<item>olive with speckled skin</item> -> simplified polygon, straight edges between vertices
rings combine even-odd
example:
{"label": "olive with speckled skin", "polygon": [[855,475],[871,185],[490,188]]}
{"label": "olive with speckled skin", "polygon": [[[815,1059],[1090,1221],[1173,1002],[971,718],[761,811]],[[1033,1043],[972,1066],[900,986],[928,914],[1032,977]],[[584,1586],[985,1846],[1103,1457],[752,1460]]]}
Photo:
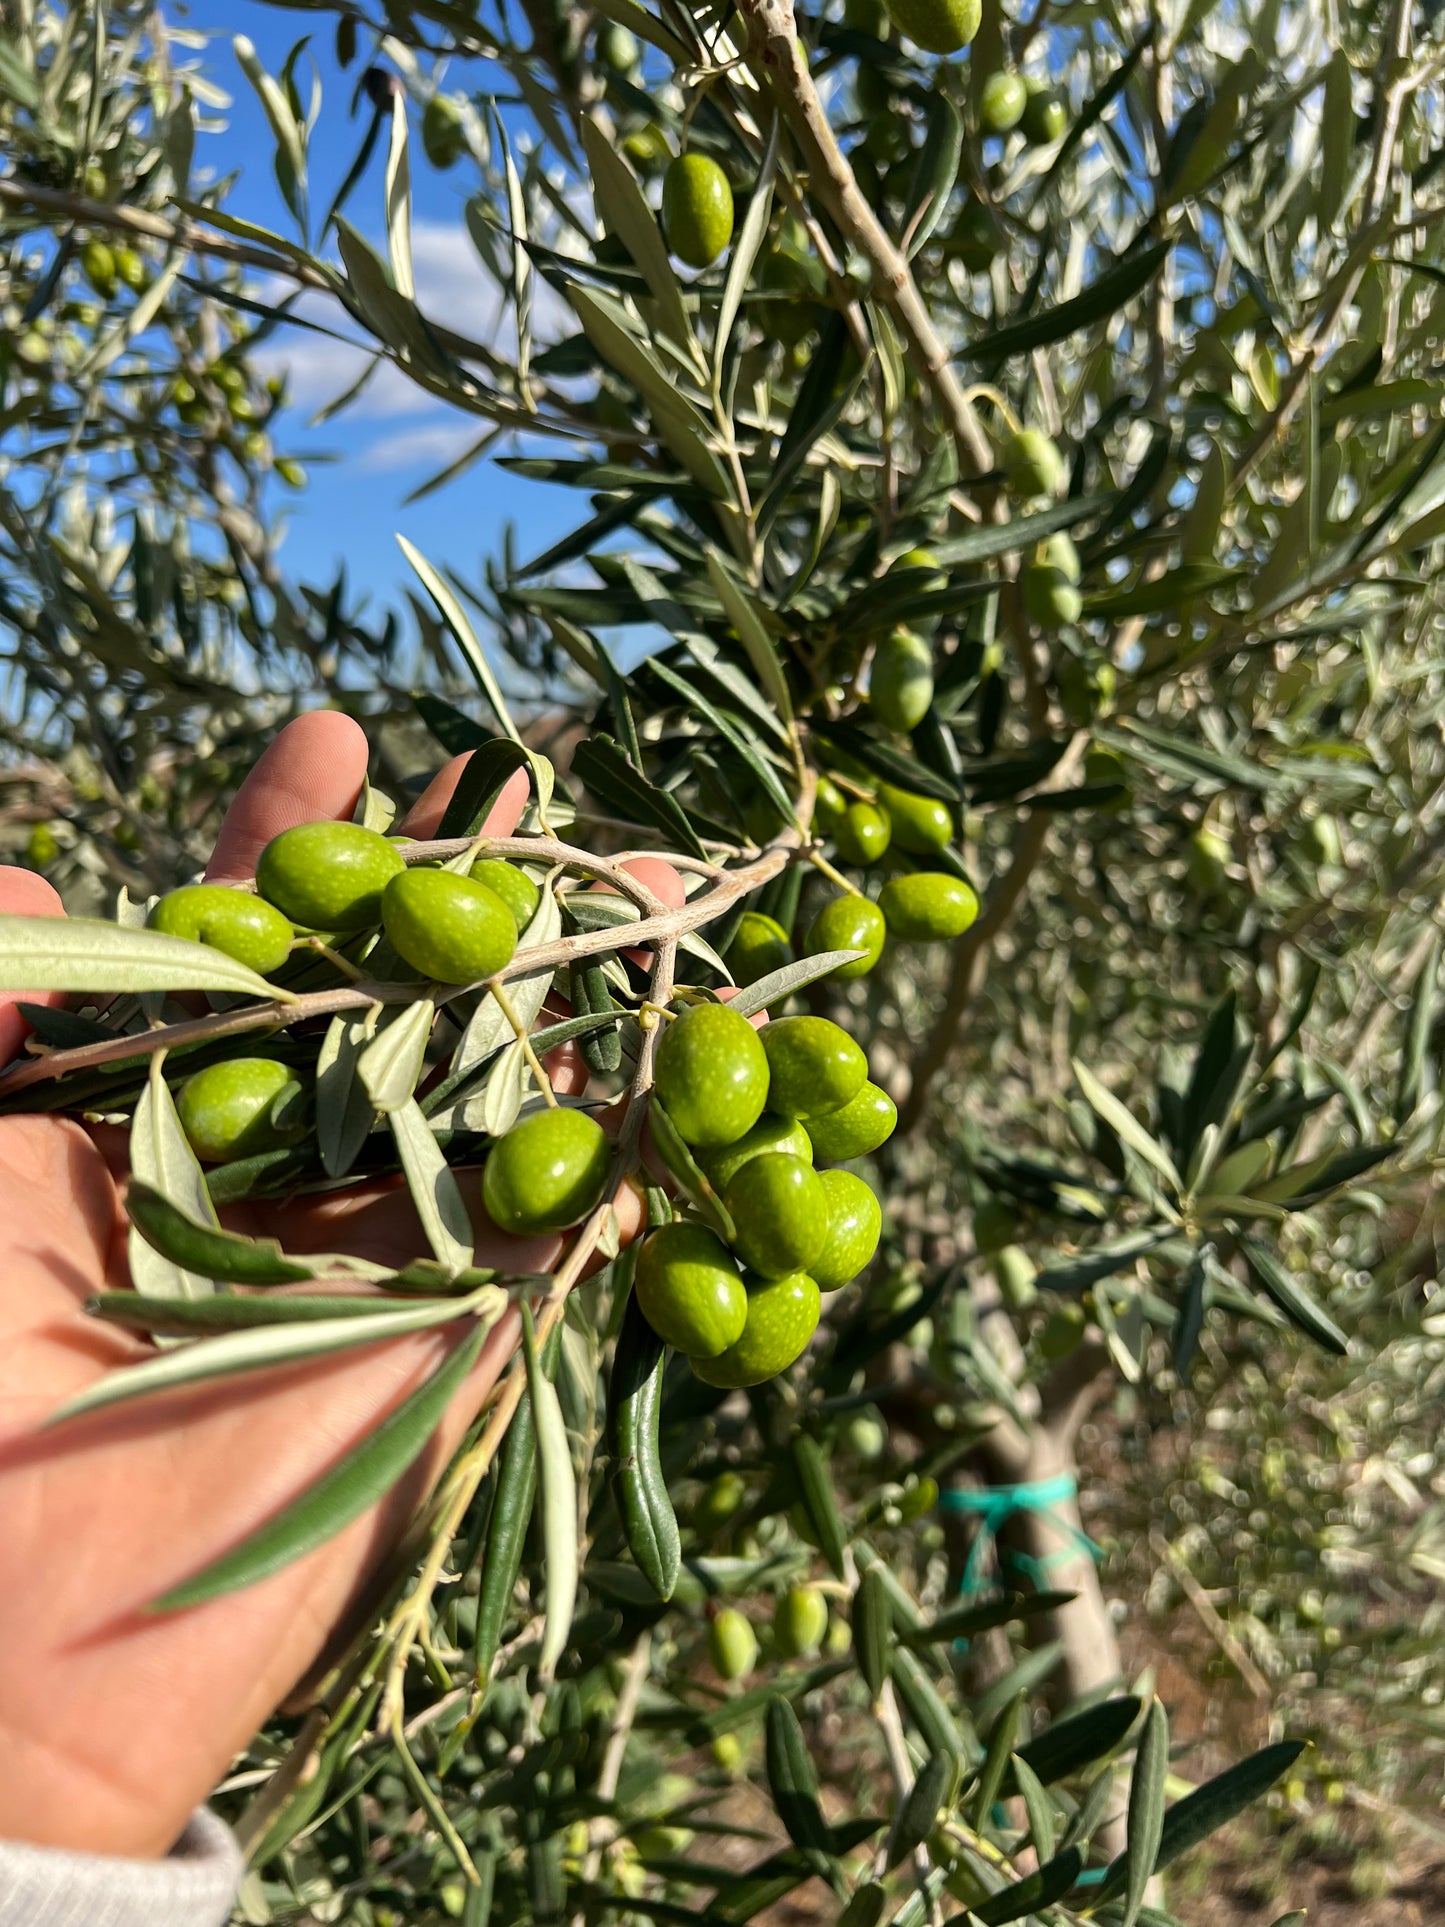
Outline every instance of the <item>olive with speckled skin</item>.
{"label": "olive with speckled skin", "polygon": [[745,1273],[748,1298],[747,1316],[741,1336],[725,1351],[716,1357],[690,1359],[694,1372],[707,1383],[718,1387],[743,1388],[759,1384],[787,1369],[802,1354],[817,1327],[822,1305],[817,1283],[805,1273],[797,1272],[777,1280],[767,1280]]}
{"label": "olive with speckled skin", "polygon": [[875,903],[860,895],[845,893],[824,904],[809,927],[806,942],[807,953],[813,957],[829,951],[854,950],[864,953],[852,961],[837,966],[830,974],[837,979],[852,980],[868,974],[880,959],[887,931],[885,919]]}
{"label": "olive with speckled skin", "polygon": [[975,38],[981,24],[982,12],[981,0],[887,0],[887,11],[896,27],[919,47],[929,52],[946,55],[958,52]]}
{"label": "olive with speckled skin", "polygon": [[811,1162],[812,1148],[803,1124],[765,1113],[750,1130],[734,1143],[720,1149],[698,1153],[698,1162],[716,1190],[721,1192],[748,1160],[770,1153],[786,1154]]}
{"label": "olive with speckled skin", "polygon": [[220,951],[264,975],[280,967],[288,955],[295,935],[289,922],[274,906],[247,892],[214,884],[199,884],[175,889],[156,902],[147,919],[148,927],[162,933],[199,942]]}
{"label": "olive with speckled skin", "polygon": [[294,1081],[288,1066],[271,1059],[242,1056],[211,1065],[186,1080],[177,1097],[177,1111],[184,1132],[198,1159],[205,1163],[219,1163],[279,1148],[295,1135],[274,1125],[271,1114],[278,1098]]}
{"label": "olive with speckled skin", "polygon": [[687,1009],[666,1026],[656,1050],[654,1077],[656,1092],[672,1123],[687,1144],[706,1148],[734,1143],[758,1121],[768,1097],[769,1065],[759,1034],[744,1017],[722,1004],[698,1004]]}
{"label": "olive with speckled skin", "polygon": [[821,1249],[808,1266],[821,1292],[829,1292],[845,1286],[865,1268],[876,1252],[881,1232],[881,1206],[870,1186],[855,1173],[830,1169],[817,1175],[828,1213],[828,1232]]}
{"label": "olive with speckled skin", "polygon": [[880,892],[879,903],[891,935],[910,941],[944,941],[960,936],[973,924],[979,909],[977,895],[964,880],[942,872],[917,872],[889,879]]}
{"label": "olive with speckled skin", "polygon": [[734,221],[733,195],[726,175],[716,161],[703,154],[686,154],[671,162],[665,173],[662,194],[663,221],[669,247],[678,258],[695,269],[707,268],[724,252],[732,237]]}
{"label": "olive with speckled skin", "polygon": [[722,1200],[735,1225],[734,1246],[746,1265],[764,1277],[779,1277],[808,1268],[828,1237],[829,1215],[821,1183],[809,1160],[781,1153],[765,1153],[747,1161],[726,1185]]}
{"label": "olive with speckled skin", "polygon": [[387,937],[398,954],[425,977],[447,984],[472,984],[493,975],[510,961],[517,945],[517,925],[506,903],[483,883],[443,870],[409,869],[389,882],[382,898],[382,918]]}
{"label": "olive with speckled skin", "polygon": [[817,1016],[784,1017],[769,1024],[761,1035],[770,1075],[768,1106],[779,1115],[808,1121],[840,1108],[855,1095],[867,1078],[867,1058],[859,1045],[838,1025]]}
{"label": "olive with speckled skin", "polygon": [[832,1162],[842,1162],[871,1153],[891,1136],[897,1121],[897,1107],[880,1087],[870,1081],[865,1082],[849,1102],[836,1111],[807,1121],[805,1125],[816,1157]]}
{"label": "olive with speckled skin", "polygon": [[533,1235],[563,1230],[579,1222],[600,1201],[610,1163],[610,1144],[597,1120],[579,1108],[559,1107],[542,1110],[518,1123],[492,1146],[483,1171],[482,1200],[489,1217],[499,1229],[518,1235]]}
{"label": "olive with speckled skin", "polygon": [[634,1277],[634,1290],[639,1306],[655,1333],[667,1344],[691,1356],[708,1357],[720,1355],[742,1334],[747,1312],[747,1294],[739,1268],[724,1245],[711,1230],[699,1225],[675,1222],[651,1231],[639,1250]]}
{"label": "olive with speckled skin", "polygon": [[320,821],[288,828],[264,847],[257,864],[256,881],[259,894],[301,928],[349,933],[379,922],[384,888],[406,867],[395,845],[376,832],[354,823]]}
{"label": "olive with speckled skin", "polygon": [[541,895],[538,885],[516,864],[493,858],[479,858],[470,866],[469,877],[492,891],[509,909],[519,932],[524,931],[539,907]]}

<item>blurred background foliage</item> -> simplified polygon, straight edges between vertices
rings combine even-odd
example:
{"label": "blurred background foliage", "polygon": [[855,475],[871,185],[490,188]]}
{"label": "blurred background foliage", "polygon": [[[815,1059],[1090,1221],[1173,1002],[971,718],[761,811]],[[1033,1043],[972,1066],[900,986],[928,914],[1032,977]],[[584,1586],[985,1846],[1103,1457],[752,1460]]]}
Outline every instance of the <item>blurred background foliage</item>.
{"label": "blurred background foliage", "polygon": [[[1439,1460],[1438,927],[1445,802],[1437,580],[1445,514],[1439,177],[1445,127],[1436,16],[1408,5],[987,8],[969,56],[936,64],[860,0],[796,18],[820,107],[760,87],[740,16],[673,5],[294,4],[299,36],[328,34],[354,93],[320,100],[301,44],[278,73],[237,48],[274,134],[273,157],[228,148],[212,50],[141,1],[98,7],[0,6],[0,626],[7,664],[0,848],[48,874],[77,910],[162,887],[193,868],[258,740],[303,704],[331,700],[366,722],[391,790],[490,728],[490,662],[536,740],[564,763],[581,726],[615,737],[704,834],[741,846],[777,822],[757,796],[794,777],[729,585],[810,721],[812,759],[946,795],[986,916],[950,956],[915,951],[817,1004],[855,1024],[905,1120],[874,1173],[889,1202],[886,1260],[866,1299],[845,1303],[813,1379],[719,1412],[672,1406],[666,1439],[701,1580],[662,1618],[621,1561],[599,1461],[576,1675],[539,1705],[525,1684],[530,1618],[520,1611],[481,1718],[463,1686],[485,1512],[472,1519],[410,1702],[417,1764],[407,1773],[363,1728],[333,1729],[312,1798],[251,1820],[263,1852],[242,1919],[482,1920],[455,1849],[493,1873],[495,1918],[832,1919],[864,1876],[848,1823],[903,1812],[913,1773],[1095,1713],[1090,1744],[1050,1796],[958,1775],[916,1843],[951,1881],[887,1903],[900,1923],[951,1916],[1046,1844],[1123,1843],[1117,1674],[1171,1707],[1182,1787],[1286,1732],[1314,1740],[1244,1839],[1205,1849],[1168,1904],[1203,1921],[1331,1900],[1304,1865],[1339,1866],[1348,1903],[1410,1904],[1421,1866],[1438,1862],[1444,1473]],[[482,580],[448,576],[465,635],[420,590],[378,615],[334,581],[293,582],[278,557],[287,491],[304,484],[274,350],[302,328],[364,351],[340,409],[389,369],[477,426],[436,486],[487,460],[574,491],[577,533],[539,556],[500,534]],[[908,1735],[874,1723],[849,1648],[847,1600],[874,1553],[916,1611],[948,1610],[969,1548],[928,1481],[988,1486],[1077,1472],[1103,1578],[1046,1516],[1006,1520],[1000,1538],[1081,1598],[971,1643],[903,1660]],[[484,316],[424,312],[409,254],[409,173],[437,166],[463,185],[458,232],[496,289]],[[684,146],[719,160],[738,205],[734,250],[713,271],[678,277],[651,217],[663,165]],[[702,1653],[721,1601],[736,1596],[764,1636],[763,1672],[798,1698],[831,1829],[821,1836],[767,1700],[707,1689]],[[870,639],[903,618],[934,646],[936,699],[904,747],[854,707]],[[1046,429],[1068,458],[1061,498],[1020,536],[998,462],[1014,415]],[[612,1300],[604,1293],[569,1325],[564,1398],[584,1469],[601,1437],[595,1378]],[[1047,85],[1063,111],[1033,138],[983,128],[982,82],[1005,64]],[[1040,623],[1023,590],[1038,542],[1070,527],[1083,565],[1078,613]],[[785,1470],[797,1421],[826,1447],[849,1544],[842,1561]],[[775,1650],[773,1601],[804,1577],[825,1586],[821,1655]],[[290,217],[283,232],[226,213],[232,168],[269,162]],[[229,1810],[268,1776],[297,1728],[281,1720],[236,1772]],[[592,799],[625,817],[631,802],[592,761]],[[839,187],[819,125],[832,129],[861,199]],[[902,252],[918,312],[887,272]]]}

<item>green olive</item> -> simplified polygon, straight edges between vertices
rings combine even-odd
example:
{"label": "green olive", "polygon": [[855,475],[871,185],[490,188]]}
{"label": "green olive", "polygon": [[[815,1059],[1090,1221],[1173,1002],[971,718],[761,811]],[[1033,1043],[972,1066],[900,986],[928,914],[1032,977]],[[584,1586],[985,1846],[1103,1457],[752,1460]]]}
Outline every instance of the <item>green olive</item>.
{"label": "green olive", "polygon": [[295,1082],[287,1066],[267,1058],[241,1057],[211,1065],[186,1080],[177,1097],[177,1110],[183,1130],[197,1158],[206,1163],[219,1163],[272,1150],[290,1141],[295,1134],[275,1123],[272,1112],[278,1100]]}
{"label": "green olive", "polygon": [[442,94],[436,94],[427,102],[422,119],[422,145],[427,158],[433,166],[441,170],[450,169],[466,150],[466,143],[462,114],[454,100]]}
{"label": "green olive", "polygon": [[1044,495],[1058,495],[1068,477],[1063,457],[1057,446],[1043,430],[1030,427],[1019,430],[1010,436],[1004,446],[1003,465],[1009,490],[1021,500],[1032,500]]}
{"label": "green olive", "polygon": [[1020,1246],[1010,1243],[1000,1249],[994,1258],[994,1271],[1002,1301],[1011,1311],[1026,1311],[1038,1298],[1038,1289],[1035,1283],[1037,1271],[1027,1252]]}
{"label": "green olive", "polygon": [[1229,842],[1211,830],[1203,826],[1193,834],[1190,840],[1187,867],[1187,879],[1191,888],[1198,894],[1208,896],[1218,894],[1227,883],[1227,867],[1231,854]]}
{"label": "green olive", "polygon": [[751,1159],[770,1153],[780,1153],[811,1161],[812,1148],[803,1124],[764,1113],[749,1131],[733,1143],[719,1150],[699,1152],[698,1161],[716,1190],[723,1191],[737,1172]]}
{"label": "green olive", "polygon": [[1002,136],[1017,126],[1024,113],[1028,98],[1026,86],[1021,77],[1013,72],[1001,71],[990,75],[983,83],[979,96],[979,118],[983,132]]}
{"label": "green olive", "polygon": [[139,252],[131,247],[123,247],[115,251],[116,270],[121,283],[134,292],[138,292],[144,288],[147,281],[146,264]]}
{"label": "green olive", "polygon": [[807,1268],[822,1292],[838,1290],[859,1274],[871,1261],[877,1249],[881,1232],[881,1206],[871,1187],[855,1173],[830,1169],[818,1175],[828,1211],[828,1232],[821,1251]]}
{"label": "green olive", "polygon": [[1049,563],[1029,561],[1022,573],[1022,588],[1025,607],[1031,619],[1045,630],[1077,622],[1082,612],[1083,603],[1080,591],[1061,569]]}
{"label": "green olive", "polygon": [[516,864],[496,859],[479,858],[470,867],[469,876],[493,892],[506,906],[511,913],[518,932],[524,931],[540,905],[541,893],[536,883]]}
{"label": "green olive", "polygon": [[748,1295],[747,1318],[741,1335],[728,1350],[713,1358],[695,1358],[690,1361],[695,1374],[711,1385],[736,1389],[758,1385],[786,1370],[802,1354],[818,1325],[822,1303],[815,1280],[799,1271],[774,1281],[744,1274]]}
{"label": "green olive", "polygon": [[655,123],[650,122],[625,135],[622,142],[623,153],[645,174],[652,175],[667,165],[671,151],[663,130]]}
{"label": "green olive", "polygon": [[829,776],[825,774],[819,776],[815,798],[814,819],[825,828],[830,828],[843,818],[848,806],[848,800],[845,794]]}
{"label": "green olive", "polygon": [[748,1267],[765,1277],[781,1277],[807,1268],[822,1248],[829,1231],[829,1216],[823,1187],[809,1160],[781,1153],[764,1153],[745,1162],[726,1186],[722,1200],[735,1225],[735,1248]]}
{"label": "green olive", "polygon": [[685,154],[668,165],[663,184],[662,209],[664,226],[670,248],[685,264],[698,269],[707,268],[724,252],[732,237],[734,218],[733,194],[726,175],[716,161],[702,154]]}
{"label": "green olive", "polygon": [[641,1246],[635,1268],[634,1291],[644,1316],[663,1342],[691,1356],[712,1357],[720,1354],[740,1336],[746,1319],[747,1297],[741,1273],[722,1241],[707,1227],[675,1221],[651,1232]]}
{"label": "green olive", "polygon": [[954,835],[953,817],[947,805],[938,799],[907,791],[882,782],[878,791],[878,801],[888,816],[892,827],[892,844],[913,854],[930,855],[948,846]]}
{"label": "green olive", "polygon": [[864,953],[852,961],[837,966],[830,975],[839,979],[850,980],[869,974],[880,958],[887,932],[885,921],[876,904],[865,897],[845,892],[824,904],[810,925],[806,940],[806,952],[811,956],[838,950],[856,950]]}
{"label": "green olive", "polygon": [[751,985],[793,961],[792,945],[785,930],[776,920],[760,912],[749,911],[744,913],[726,953],[728,963],[736,982],[743,986]]}
{"label": "green olive", "polygon": [[856,1095],[837,1111],[807,1121],[806,1127],[816,1157],[832,1162],[842,1162],[870,1154],[891,1136],[897,1121],[897,1110],[887,1093],[871,1081],[864,1083]]}
{"label": "green olive", "polygon": [[487,1214],[500,1230],[525,1235],[563,1230],[579,1222],[600,1200],[610,1164],[610,1145],[599,1123],[586,1112],[572,1107],[549,1107],[521,1121],[493,1144],[483,1171],[482,1198]]}
{"label": "green olive", "polygon": [[203,943],[232,957],[264,975],[279,968],[288,956],[295,935],[288,920],[270,904],[247,892],[217,885],[201,884],[178,888],[160,899],[149,913],[148,926],[162,933]]}
{"label": "green olive", "polygon": [[887,728],[902,733],[911,732],[924,717],[932,704],[934,691],[933,658],[928,643],[906,628],[898,627],[877,645],[870,670],[868,699],[872,710]]}
{"label": "green olive", "polygon": [[858,801],[849,805],[843,816],[832,828],[832,836],[839,854],[846,861],[859,867],[867,867],[880,860],[889,847],[891,828],[888,817],[871,802]]}
{"label": "green olive", "polygon": [[34,824],[29,833],[26,848],[26,861],[34,869],[43,870],[56,860],[60,852],[60,844],[51,826],[44,822]]}
{"label": "green olive", "polygon": [[80,251],[81,268],[93,289],[104,299],[109,299],[116,291],[118,276],[115,254],[109,244],[95,237],[85,242]]}
{"label": "green olive", "polygon": [[386,935],[400,957],[425,977],[447,984],[469,984],[491,976],[511,960],[517,945],[517,926],[505,902],[482,883],[441,869],[405,868],[387,884],[382,900],[382,918]]}
{"label": "green olive", "polygon": [[641,65],[641,48],[635,35],[627,28],[615,22],[606,21],[599,28],[596,41],[596,53],[600,63],[618,73],[630,75]]}
{"label": "green olive", "polygon": [[701,1535],[711,1538],[726,1528],[741,1509],[747,1498],[747,1485],[739,1473],[725,1469],[716,1475],[705,1487],[686,1522]]}
{"label": "green olive", "polygon": [[981,0],[887,0],[887,10],[896,27],[919,47],[929,52],[944,55],[956,53],[973,40],[981,23],[982,11]]}
{"label": "green olive", "polygon": [[769,1072],[768,1107],[778,1115],[807,1122],[845,1106],[867,1080],[867,1059],[861,1047],[838,1025],[824,1018],[809,1015],[782,1018],[767,1024],[760,1036]]}
{"label": "green olive", "polygon": [[709,1655],[715,1671],[724,1680],[735,1681],[748,1675],[755,1667],[758,1655],[758,1641],[752,1625],[737,1608],[724,1608],[716,1614],[709,1628]]}
{"label": "green olive", "polygon": [[319,821],[287,829],[265,846],[257,863],[256,880],[259,893],[299,927],[340,932],[357,930],[380,922],[382,895],[388,883],[406,867],[396,847],[376,832],[350,822]]}
{"label": "green olive", "polygon": [[1033,145],[1047,145],[1061,139],[1068,129],[1069,117],[1067,106],[1055,89],[1045,80],[1031,76],[1026,82],[1028,98],[1020,122],[1021,133]]}
{"label": "green olive", "polygon": [[1050,1361],[1058,1361],[1072,1354],[1082,1341],[1087,1323],[1086,1315],[1081,1305],[1071,1300],[1055,1306],[1048,1314],[1038,1335],[1038,1348],[1043,1357]]}
{"label": "green olive", "polygon": [[[930,571],[928,578],[915,589],[913,593],[937,593],[948,587],[948,577],[933,551],[925,547],[918,546],[909,549],[894,559],[890,566],[890,573],[897,571]],[[912,156],[905,158],[905,168],[912,171]]]}
{"label": "green olive", "polygon": [[749,1131],[761,1115],[767,1099],[769,1078],[768,1061],[759,1034],[742,1015],[717,1002],[692,1006],[668,1024],[658,1043],[655,1061],[655,1088],[669,1118],[686,1143],[704,1148],[732,1144]]}
{"label": "green olive", "polygon": [[793,1585],[779,1597],[774,1613],[773,1626],[775,1650],[783,1658],[793,1659],[812,1656],[819,1651],[828,1626],[829,1612],[826,1596],[817,1587]]}
{"label": "green olive", "polygon": [[972,925],[978,913],[978,899],[967,882],[944,872],[916,872],[891,878],[880,891],[879,903],[891,935],[910,941],[941,941],[959,937]]}

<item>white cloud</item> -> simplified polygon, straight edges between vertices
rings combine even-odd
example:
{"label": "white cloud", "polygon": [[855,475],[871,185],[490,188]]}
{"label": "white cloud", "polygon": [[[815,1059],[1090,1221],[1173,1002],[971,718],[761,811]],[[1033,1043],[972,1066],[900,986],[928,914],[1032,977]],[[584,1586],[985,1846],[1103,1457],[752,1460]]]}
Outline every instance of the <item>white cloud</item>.
{"label": "white cloud", "polygon": [[446,420],[420,424],[383,435],[371,442],[353,465],[364,472],[391,471],[422,464],[439,470],[477,442],[488,430],[488,424],[473,417],[465,422]]}

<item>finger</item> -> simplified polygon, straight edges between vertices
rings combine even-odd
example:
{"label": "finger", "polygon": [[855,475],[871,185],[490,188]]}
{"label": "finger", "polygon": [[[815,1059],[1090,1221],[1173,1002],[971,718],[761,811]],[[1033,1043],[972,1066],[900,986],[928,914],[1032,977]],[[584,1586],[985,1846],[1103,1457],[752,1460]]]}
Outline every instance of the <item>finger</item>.
{"label": "finger", "polygon": [[[471,751],[451,759],[431,782],[398,826],[400,832],[420,841],[434,838],[457,785],[470,759]],[[520,819],[530,794],[530,777],[527,768],[516,770],[507,780],[482,826],[487,833],[500,836],[510,835]]]}
{"label": "finger", "polygon": [[350,818],[361,791],[369,758],[366,734],[352,718],[335,711],[314,711],[293,719],[277,736],[243,781],[227,812],[205,875],[210,881],[236,881],[253,877],[257,858],[268,842],[287,828],[317,820]]}
{"label": "finger", "polygon": [[[625,860],[617,866],[633,877],[670,909],[680,908],[686,900],[686,889],[682,876],[672,865],[660,857],[640,856]],[[622,954],[636,966],[645,969],[651,960],[651,951],[644,948],[627,948]],[[608,891],[612,886],[600,879],[590,887],[595,891]]]}
{"label": "finger", "polygon": [[[0,913],[27,916],[49,917],[64,916],[65,910],[58,894],[46,879],[32,871],[13,867],[0,867]],[[7,1063],[19,1053],[30,1028],[13,1006],[20,1001],[53,1006],[64,1001],[64,993],[48,991],[19,991],[0,996],[0,1064]]]}

